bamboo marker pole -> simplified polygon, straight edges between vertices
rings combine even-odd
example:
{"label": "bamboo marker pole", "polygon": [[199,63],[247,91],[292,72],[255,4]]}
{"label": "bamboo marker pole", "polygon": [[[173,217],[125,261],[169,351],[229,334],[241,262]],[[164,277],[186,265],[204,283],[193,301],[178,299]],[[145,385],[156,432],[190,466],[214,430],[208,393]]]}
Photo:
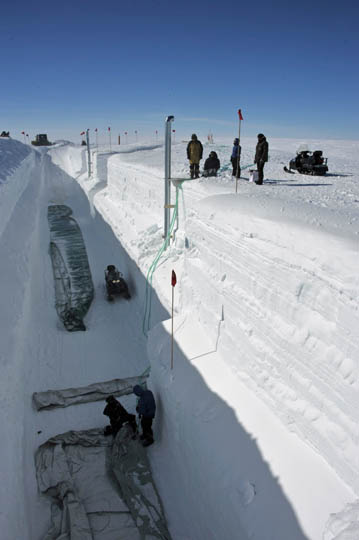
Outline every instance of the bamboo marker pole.
{"label": "bamboo marker pole", "polygon": [[240,140],[241,126],[241,122],[243,119],[242,112],[241,114],[241,109],[238,109],[239,125],[239,135],[238,139],[239,139],[238,145],[237,156],[236,178],[236,194],[238,191],[238,174],[240,159]]}

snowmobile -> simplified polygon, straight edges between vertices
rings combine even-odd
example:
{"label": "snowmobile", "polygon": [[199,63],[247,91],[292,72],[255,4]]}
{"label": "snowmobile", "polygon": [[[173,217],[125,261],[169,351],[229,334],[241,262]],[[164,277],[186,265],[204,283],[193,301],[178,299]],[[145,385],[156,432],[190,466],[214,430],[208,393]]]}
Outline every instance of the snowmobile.
{"label": "snowmobile", "polygon": [[294,173],[295,170],[302,174],[315,175],[324,175],[328,172],[327,159],[322,157],[322,151],[318,150],[311,153],[307,150],[297,152],[297,156],[290,161],[289,165],[289,169],[286,167],[284,167],[285,172]]}
{"label": "snowmobile", "polygon": [[131,298],[127,284],[123,277],[122,273],[118,271],[114,265],[108,265],[105,271],[105,280],[106,284],[107,298],[109,301],[113,301],[115,296],[123,296],[126,300]]}

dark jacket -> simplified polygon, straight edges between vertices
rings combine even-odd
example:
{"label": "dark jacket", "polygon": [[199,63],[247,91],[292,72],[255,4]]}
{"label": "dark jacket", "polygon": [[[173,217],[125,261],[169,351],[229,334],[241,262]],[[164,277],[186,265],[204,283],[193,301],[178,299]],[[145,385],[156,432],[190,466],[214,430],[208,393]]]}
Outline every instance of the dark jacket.
{"label": "dark jacket", "polygon": [[154,418],[156,409],[156,406],[153,394],[150,390],[144,390],[140,385],[136,385],[133,389],[134,394],[139,396],[139,401],[136,409],[139,415],[146,418]]}
{"label": "dark jacket", "polygon": [[114,396],[110,396],[106,400],[107,404],[103,412],[104,415],[109,417],[111,426],[110,430],[108,426],[105,431],[106,435],[112,434],[116,434],[125,422],[129,422],[132,426],[135,431],[136,428],[135,415],[128,413],[126,409],[118,402]]}
{"label": "dark jacket", "polygon": [[241,146],[239,144],[235,144],[233,147],[231,156],[231,160],[236,159],[237,159],[239,152],[239,159],[241,155]]}
{"label": "dark jacket", "polygon": [[260,161],[267,162],[268,160],[268,143],[264,135],[258,139],[258,142],[256,146],[256,151],[255,156],[254,163],[259,163]]}
{"label": "dark jacket", "polygon": [[190,141],[187,146],[187,157],[191,162],[199,164],[199,162],[202,158],[203,154],[203,148],[202,144],[199,140],[195,139]]}
{"label": "dark jacket", "polygon": [[220,167],[220,162],[215,152],[212,153],[216,155],[214,156],[209,156],[206,160],[204,166],[204,170],[209,170],[213,169],[218,170]]}

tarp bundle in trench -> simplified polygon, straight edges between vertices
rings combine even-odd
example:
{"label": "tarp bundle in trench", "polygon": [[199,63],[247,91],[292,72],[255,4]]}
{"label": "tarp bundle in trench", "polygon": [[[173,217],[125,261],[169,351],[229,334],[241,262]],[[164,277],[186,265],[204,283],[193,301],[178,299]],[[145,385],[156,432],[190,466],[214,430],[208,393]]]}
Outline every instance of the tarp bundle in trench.
{"label": "tarp bundle in trench", "polygon": [[145,384],[148,375],[142,375],[140,376],[130,377],[122,379],[117,379],[96,383],[82,387],[71,388],[55,390],[49,390],[42,392],[35,392],[33,395],[33,401],[37,410],[44,410],[62,407],[67,407],[72,405],[104,400],[111,395],[117,397],[134,393],[132,388],[136,385],[141,385]]}
{"label": "tarp bundle in trench", "polygon": [[118,433],[114,441],[112,437],[104,437],[102,430],[97,429],[77,432],[71,431],[50,439],[38,449],[35,459],[38,484],[40,491],[52,497],[51,526],[43,540],[118,540],[171,539],[167,528],[161,501],[154,485],[145,449],[133,436],[133,432],[129,425],[125,424]]}
{"label": "tarp bundle in trench", "polygon": [[65,327],[69,331],[86,330],[83,320],[91,304],[94,294],[94,289],[84,241],[80,228],[73,217],[71,208],[64,205],[49,205],[48,210],[48,218],[50,229],[50,249],[55,285],[55,304],[57,312]]}

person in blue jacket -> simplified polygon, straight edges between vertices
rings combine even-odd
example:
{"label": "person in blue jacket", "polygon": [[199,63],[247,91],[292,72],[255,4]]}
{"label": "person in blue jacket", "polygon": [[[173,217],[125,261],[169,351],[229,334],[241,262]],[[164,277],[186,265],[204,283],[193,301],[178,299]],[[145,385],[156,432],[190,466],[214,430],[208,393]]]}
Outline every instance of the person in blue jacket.
{"label": "person in blue jacket", "polygon": [[148,446],[154,442],[153,435],[152,426],[153,418],[155,417],[156,407],[155,400],[153,394],[150,390],[146,390],[139,385],[135,385],[133,388],[133,393],[140,398],[139,399],[136,409],[141,421],[142,433],[140,437],[143,441],[143,446]]}
{"label": "person in blue jacket", "polygon": [[241,147],[239,143],[239,139],[235,138],[233,143],[233,147],[231,156],[232,170],[232,176],[235,176],[236,178],[240,178],[241,172],[240,163],[241,151]]}

